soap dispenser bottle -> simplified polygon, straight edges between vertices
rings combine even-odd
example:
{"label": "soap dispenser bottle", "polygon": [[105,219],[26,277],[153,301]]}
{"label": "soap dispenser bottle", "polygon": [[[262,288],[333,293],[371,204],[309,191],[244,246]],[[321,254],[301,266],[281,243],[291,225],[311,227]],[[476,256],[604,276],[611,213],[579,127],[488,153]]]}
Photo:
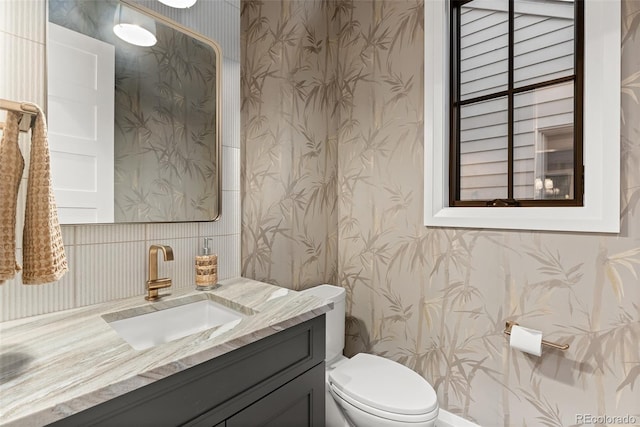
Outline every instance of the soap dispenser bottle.
{"label": "soap dispenser bottle", "polygon": [[212,254],[208,243],[213,239],[209,238],[204,238],[203,245],[200,255],[196,256],[195,260],[196,274],[196,289],[201,290],[210,290],[215,288],[218,286],[217,265],[217,254]]}

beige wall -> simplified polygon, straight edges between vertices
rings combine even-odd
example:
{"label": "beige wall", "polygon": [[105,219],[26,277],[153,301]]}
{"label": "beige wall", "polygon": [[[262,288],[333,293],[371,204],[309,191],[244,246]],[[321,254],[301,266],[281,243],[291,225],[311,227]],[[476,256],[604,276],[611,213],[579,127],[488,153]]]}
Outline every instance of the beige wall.
{"label": "beige wall", "polygon": [[[147,256],[149,244],[157,243],[169,244],[174,249],[175,261],[160,265],[162,272],[173,279],[174,287],[185,288],[195,287],[194,260],[203,237],[213,237],[213,250],[219,254],[219,277],[223,279],[240,276],[240,127],[239,0],[199,2],[189,10],[180,10],[167,7],[154,0],[136,0],[143,4],[218,42],[223,50],[222,73],[223,98],[222,139],[223,176],[222,213],[220,221],[171,224],[128,224],[92,226],[63,226],[63,237],[70,270],[59,282],[38,286],[23,286],[20,275],[0,287],[0,321],[8,320],[82,306],[120,298],[144,294],[147,271]],[[0,0],[0,98],[29,101],[44,105],[45,81],[45,19],[46,4],[44,0]],[[28,153],[29,140],[24,134],[21,138],[21,146],[24,153]],[[21,200],[26,195],[23,181]],[[21,220],[17,234],[21,236]],[[23,246],[19,236],[18,248]],[[0,121],[5,115],[0,112]],[[18,249],[18,260],[22,252]]]}
{"label": "beige wall", "polygon": [[[328,281],[348,289],[348,354],[364,350],[397,360],[421,373],[436,387],[441,407],[486,426],[537,425],[562,426],[576,424],[576,414],[609,415],[636,414],[640,423],[637,382],[640,371],[640,279],[640,39],[640,1],[623,0],[622,87],[622,232],[618,235],[451,229],[426,229],[422,224],[423,178],[423,66],[429,66],[429,58],[423,58],[422,2],[418,0],[370,1],[318,1],[242,2],[242,80],[243,212],[242,249],[243,275],[297,289]],[[545,351],[541,359],[510,350],[502,332],[506,319],[544,331],[548,339],[572,344],[567,352]]]}
{"label": "beige wall", "polygon": [[326,48],[327,40],[335,35],[337,23],[328,16],[325,2],[243,2],[241,23],[243,42],[241,52],[242,84],[242,194],[243,252],[242,271],[248,277],[296,289],[305,288],[321,282],[335,282],[337,278],[337,142],[338,112],[334,107],[336,57],[335,44],[331,50]]}

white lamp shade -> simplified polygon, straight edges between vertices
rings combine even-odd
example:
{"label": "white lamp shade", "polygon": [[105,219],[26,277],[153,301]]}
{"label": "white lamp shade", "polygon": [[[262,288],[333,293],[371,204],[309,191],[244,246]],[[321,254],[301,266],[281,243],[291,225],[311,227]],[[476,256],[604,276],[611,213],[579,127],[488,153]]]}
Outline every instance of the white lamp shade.
{"label": "white lamp shade", "polygon": [[176,8],[188,8],[192,6],[196,3],[197,0],[158,0],[162,3],[168,6]]}
{"label": "white lamp shade", "polygon": [[548,179],[548,178],[544,180],[544,185],[545,189],[549,190],[554,188],[554,184],[552,179]]}
{"label": "white lamp shade", "polygon": [[115,14],[113,31],[119,38],[129,43],[134,45],[146,47],[155,45],[157,41],[155,34],[156,30],[155,21],[150,17],[118,3]]}

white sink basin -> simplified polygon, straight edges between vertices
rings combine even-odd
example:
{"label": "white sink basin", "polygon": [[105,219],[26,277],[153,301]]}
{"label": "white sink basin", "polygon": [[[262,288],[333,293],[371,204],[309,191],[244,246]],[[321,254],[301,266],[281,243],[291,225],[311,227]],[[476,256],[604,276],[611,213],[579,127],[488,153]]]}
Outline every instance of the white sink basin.
{"label": "white sink basin", "polygon": [[105,315],[103,317],[116,332],[136,350],[141,350],[213,328],[222,327],[226,330],[230,330],[242,320],[248,313],[243,313],[211,300],[206,298],[194,301],[190,299],[169,301],[166,305],[174,305],[164,309],[159,303],[136,309],[149,312],[137,313],[135,308],[127,311]]}

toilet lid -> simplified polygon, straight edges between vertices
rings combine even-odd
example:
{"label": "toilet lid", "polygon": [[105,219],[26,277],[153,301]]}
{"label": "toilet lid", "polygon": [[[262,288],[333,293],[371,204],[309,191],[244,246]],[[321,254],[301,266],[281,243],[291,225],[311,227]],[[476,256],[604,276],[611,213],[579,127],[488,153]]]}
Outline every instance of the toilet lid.
{"label": "toilet lid", "polygon": [[329,374],[329,382],[338,390],[356,401],[360,402],[373,408],[396,414],[415,415],[429,413],[437,408],[437,397],[435,391],[427,381],[414,371],[394,361],[370,354],[360,353],[341,364]]}

